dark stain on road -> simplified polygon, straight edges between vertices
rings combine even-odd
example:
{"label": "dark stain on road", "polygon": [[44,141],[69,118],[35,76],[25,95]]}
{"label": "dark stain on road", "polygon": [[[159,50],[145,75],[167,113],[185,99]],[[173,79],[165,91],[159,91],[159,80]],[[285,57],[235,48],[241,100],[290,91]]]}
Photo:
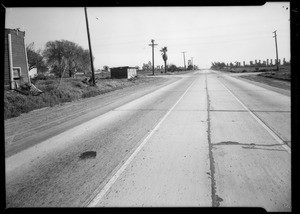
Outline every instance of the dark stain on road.
{"label": "dark stain on road", "polygon": [[81,153],[82,154],[78,157],[81,159],[88,159],[95,158],[97,154],[97,152],[95,151],[89,151],[85,152]]}

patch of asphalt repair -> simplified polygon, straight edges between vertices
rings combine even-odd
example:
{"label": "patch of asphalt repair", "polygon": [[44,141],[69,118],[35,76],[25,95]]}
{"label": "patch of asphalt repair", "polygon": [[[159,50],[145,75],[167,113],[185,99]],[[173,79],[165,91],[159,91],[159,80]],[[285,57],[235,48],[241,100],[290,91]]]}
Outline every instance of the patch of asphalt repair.
{"label": "patch of asphalt repair", "polygon": [[212,207],[219,207],[221,202],[224,200],[216,194],[216,188],[215,173],[214,160],[212,150],[213,145],[212,145],[211,141],[210,118],[210,100],[208,92],[207,81],[207,77],[205,74],[205,80],[206,88],[205,86],[207,98],[207,116],[208,114],[207,121],[208,126],[207,131],[207,135],[209,147],[209,151],[210,169],[211,187],[211,189]]}

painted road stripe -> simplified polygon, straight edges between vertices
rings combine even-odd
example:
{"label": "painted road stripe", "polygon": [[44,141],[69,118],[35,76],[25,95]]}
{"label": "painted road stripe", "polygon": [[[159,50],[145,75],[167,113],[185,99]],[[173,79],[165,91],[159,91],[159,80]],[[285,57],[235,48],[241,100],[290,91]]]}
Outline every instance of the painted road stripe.
{"label": "painted road stripe", "polygon": [[164,116],[154,128],[146,137],[142,142],[137,148],[126,161],[120,168],[112,177],[104,187],[97,195],[87,206],[88,207],[94,207],[100,202],[103,197],[107,192],[120,176],[127,167],[132,161],[138,153],[142,148],[148,141],[152,136],[158,129],[160,126],[172,111],[185,95],[191,87],[195,81],[197,79],[194,79],[190,86],[189,86],[183,94],[172,107]]}
{"label": "painted road stripe", "polygon": [[268,131],[271,136],[286,150],[290,155],[291,153],[290,147],[286,145],[282,139],[271,129],[259,118],[249,109],[229,90],[227,86],[224,85],[224,83],[221,83],[223,82],[219,80],[219,81],[226,90],[241,104],[244,109],[248,111],[251,116],[267,131]]}

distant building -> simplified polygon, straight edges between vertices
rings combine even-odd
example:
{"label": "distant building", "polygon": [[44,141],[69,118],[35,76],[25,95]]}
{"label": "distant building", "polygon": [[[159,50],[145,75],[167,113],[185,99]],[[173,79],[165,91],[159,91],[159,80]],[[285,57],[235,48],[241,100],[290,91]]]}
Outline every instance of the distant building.
{"label": "distant building", "polygon": [[123,66],[125,67],[117,67],[109,69],[111,70],[111,78],[118,78],[116,79],[125,78],[130,79],[136,77],[137,75],[137,68],[135,67]]}
{"label": "distant building", "polygon": [[18,29],[5,29],[4,54],[4,87],[8,89],[13,89],[18,88],[21,83],[29,83],[30,85],[30,80],[29,76],[27,56],[25,44],[25,32]]}

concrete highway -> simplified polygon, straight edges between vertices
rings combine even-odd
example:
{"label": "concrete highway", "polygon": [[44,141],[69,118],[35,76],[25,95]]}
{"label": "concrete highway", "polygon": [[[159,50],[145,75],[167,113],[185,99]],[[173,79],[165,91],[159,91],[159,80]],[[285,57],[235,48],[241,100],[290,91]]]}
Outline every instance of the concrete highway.
{"label": "concrete highway", "polygon": [[93,119],[83,123],[6,158],[7,207],[39,207],[43,206],[78,207],[126,207],[130,206],[181,207],[262,207],[269,211],[291,211],[291,156],[290,97],[275,90],[271,90],[217,71],[201,70],[193,73],[178,76],[178,80],[134,100],[113,108]]}

